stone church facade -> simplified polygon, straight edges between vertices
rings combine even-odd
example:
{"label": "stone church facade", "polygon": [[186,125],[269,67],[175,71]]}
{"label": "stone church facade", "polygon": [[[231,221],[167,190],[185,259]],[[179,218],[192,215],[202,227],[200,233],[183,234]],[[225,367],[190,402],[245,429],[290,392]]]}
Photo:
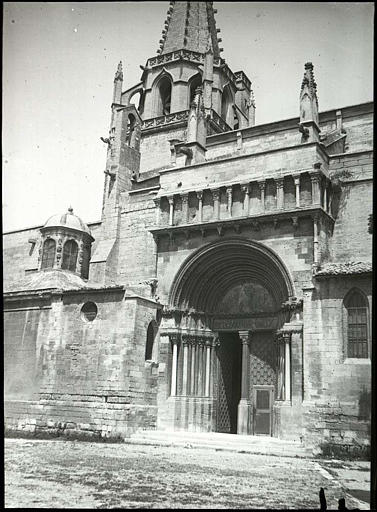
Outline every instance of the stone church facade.
{"label": "stone church facade", "polygon": [[170,2],[157,56],[148,58],[139,83],[124,92],[122,64],[116,70],[110,125],[104,183],[101,221],[87,225],[70,210],[50,217],[44,226],[4,233],[5,421],[7,431],[110,437],[127,436],[139,429],[166,429],[222,432],[299,439],[308,444],[337,443],[351,446],[369,443],[371,368],[371,228],[368,224],[372,210],[372,102],[318,113],[317,87],[311,62],[303,65],[303,82],[297,86],[298,117],[255,126],[255,102],[250,80],[243,71],[233,72],[222,57],[212,2]]}

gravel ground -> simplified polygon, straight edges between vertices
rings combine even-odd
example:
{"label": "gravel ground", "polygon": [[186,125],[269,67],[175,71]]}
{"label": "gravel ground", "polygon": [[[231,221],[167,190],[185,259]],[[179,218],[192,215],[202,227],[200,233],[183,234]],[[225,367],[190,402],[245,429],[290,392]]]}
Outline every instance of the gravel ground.
{"label": "gravel ground", "polygon": [[57,440],[39,440],[5,439],[5,507],[62,508],[268,508],[319,508],[318,494],[320,487],[325,487],[328,508],[338,509],[338,498],[344,497],[348,508],[366,508],[346,492],[340,482],[317,462],[305,459],[234,453],[203,449],[194,449],[178,447],[143,446],[120,444],[106,444]]}

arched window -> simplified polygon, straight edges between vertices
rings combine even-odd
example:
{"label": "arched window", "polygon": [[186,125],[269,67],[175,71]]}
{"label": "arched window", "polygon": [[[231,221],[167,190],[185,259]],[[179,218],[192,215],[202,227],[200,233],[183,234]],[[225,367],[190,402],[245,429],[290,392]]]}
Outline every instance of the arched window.
{"label": "arched window", "polygon": [[233,105],[233,128],[234,130],[238,130],[239,128],[239,119],[236,110],[236,109]]}
{"label": "arched window", "polygon": [[202,78],[200,74],[196,74],[190,81],[189,84],[189,95],[190,93],[189,102],[189,108],[190,108],[195,96],[196,89],[202,85]]}
{"label": "arched window", "polygon": [[84,246],[82,260],[83,258],[82,265],[82,270],[81,274],[84,279],[88,279],[89,274],[90,254],[90,246]]}
{"label": "arched window", "polygon": [[352,358],[369,358],[368,341],[368,306],[366,298],[357,290],[352,290],[344,301],[346,316],[347,348],[347,357]]}
{"label": "arched window", "polygon": [[61,268],[67,270],[76,271],[76,266],[78,251],[78,247],[76,241],[70,240],[64,244],[62,262]]}
{"label": "arched window", "polygon": [[147,335],[145,351],[145,360],[147,361],[152,360],[153,356],[154,341],[155,339],[157,328],[156,330],[156,325],[154,321],[150,321],[147,331]]}
{"label": "arched window", "polygon": [[157,101],[156,116],[168,115],[170,113],[171,105],[171,93],[172,87],[171,80],[166,76],[159,81],[157,88],[158,88],[157,93]]}
{"label": "arched window", "polygon": [[41,268],[52,268],[54,264],[55,258],[56,243],[55,240],[49,238],[44,242],[43,247],[42,259]]}
{"label": "arched window", "polygon": [[126,139],[127,145],[132,146],[133,132],[134,132],[136,120],[133,114],[129,114],[127,122],[127,130]]}
{"label": "arched window", "polygon": [[224,87],[222,94],[221,113],[221,117],[222,117],[224,121],[226,121],[228,125],[232,125],[232,122],[229,122],[229,120],[230,116],[232,121],[233,119],[233,111],[231,114],[230,110],[232,105],[232,97],[229,86],[228,85]]}

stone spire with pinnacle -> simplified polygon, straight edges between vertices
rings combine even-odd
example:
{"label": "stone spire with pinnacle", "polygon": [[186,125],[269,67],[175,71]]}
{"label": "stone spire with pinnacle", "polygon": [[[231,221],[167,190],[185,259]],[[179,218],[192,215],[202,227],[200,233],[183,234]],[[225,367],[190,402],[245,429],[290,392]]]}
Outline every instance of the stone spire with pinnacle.
{"label": "stone spire with pinnacle", "polygon": [[169,53],[173,51],[184,49],[201,53],[205,53],[207,49],[209,40],[215,59],[219,58],[222,50],[219,46],[221,39],[216,36],[220,29],[216,29],[216,24],[214,15],[217,11],[213,7],[213,2],[188,2],[172,1],[167,12],[167,16],[161,38],[159,42],[160,46],[158,53],[163,54]]}
{"label": "stone spire with pinnacle", "polygon": [[314,121],[319,126],[318,110],[317,85],[314,78],[313,65],[310,61],[305,64],[305,70],[300,93],[300,122]]}
{"label": "stone spire with pinnacle", "polygon": [[120,104],[121,102],[121,98],[123,82],[123,74],[122,61],[120,61],[117,68],[114,79],[113,100],[113,104]]}
{"label": "stone spire with pinnacle", "polygon": [[299,128],[302,135],[302,142],[307,142],[318,141],[320,132],[319,123],[318,106],[317,89],[317,85],[314,78],[313,69],[313,65],[310,61],[305,64],[305,70],[300,93],[300,121]]}

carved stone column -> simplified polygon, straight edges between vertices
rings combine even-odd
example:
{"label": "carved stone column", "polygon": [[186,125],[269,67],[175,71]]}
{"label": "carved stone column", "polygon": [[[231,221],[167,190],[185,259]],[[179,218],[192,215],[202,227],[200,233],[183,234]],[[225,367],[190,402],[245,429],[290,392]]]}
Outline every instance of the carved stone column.
{"label": "carved stone column", "polygon": [[169,226],[173,226],[174,220],[174,197],[170,196],[172,197],[168,197],[169,205]]}
{"label": "carved stone column", "polygon": [[200,338],[197,342],[197,372],[196,378],[197,376],[197,381],[196,394],[200,396],[202,395],[202,391],[203,369],[203,360],[202,356],[203,352],[203,343],[201,339]]}
{"label": "carved stone column", "polygon": [[177,373],[178,351],[178,334],[171,334],[170,336],[169,334],[170,340],[171,340],[173,345],[172,364],[171,385],[171,391],[170,395],[172,396],[176,396],[177,386]]}
{"label": "carved stone column", "polygon": [[283,338],[285,346],[285,362],[284,360],[285,368],[284,374],[285,376],[285,381],[284,385],[285,391],[285,400],[290,402],[291,398],[291,333],[289,332],[283,334]]}
{"label": "carved stone column", "polygon": [[325,179],[324,184],[324,195],[323,199],[324,205],[324,209],[327,213],[328,212],[327,195],[327,179]]}
{"label": "carved stone column", "polygon": [[203,201],[202,203],[203,197],[203,191],[200,191],[196,192],[198,199],[198,222],[201,223],[203,222]]}
{"label": "carved stone column", "polygon": [[189,221],[188,198],[188,194],[182,194],[182,222],[187,224]]}
{"label": "carved stone column", "polygon": [[156,226],[159,226],[160,222],[160,210],[161,198],[155,198],[154,201],[156,207],[155,214],[155,218]]}
{"label": "carved stone column", "polygon": [[295,193],[296,207],[299,208],[300,206],[300,175],[295,175],[293,176],[295,188]]}
{"label": "carved stone column", "polygon": [[319,264],[320,255],[319,248],[319,217],[320,216],[316,215],[313,218],[313,264],[317,267]]}
{"label": "carved stone column", "polygon": [[211,364],[212,340],[206,340],[206,366],[205,387],[205,396],[208,397],[210,396],[210,375],[211,369],[212,371]]}
{"label": "carved stone column", "polygon": [[220,190],[218,189],[214,189],[216,190],[212,190],[212,194],[214,206],[213,205],[214,211],[213,216],[215,220],[218,220],[220,215]]}
{"label": "carved stone column", "polygon": [[275,180],[277,195],[277,209],[283,209],[284,207],[284,187],[283,189],[284,179],[282,178],[276,178]]}
{"label": "carved stone column", "polygon": [[250,431],[250,410],[249,387],[249,374],[250,370],[249,357],[249,349],[250,335],[249,331],[239,331],[239,335],[242,343],[242,358],[241,391],[241,396],[238,408],[237,429],[237,433],[247,435]]}
{"label": "carved stone column", "polygon": [[191,343],[191,357],[190,386],[190,394],[193,395],[195,394],[195,373],[196,353],[196,346],[192,341]]}
{"label": "carved stone column", "polygon": [[226,188],[227,198],[227,203],[228,217],[231,217],[232,215],[232,186],[230,186]]}
{"label": "carved stone column", "polygon": [[261,195],[261,210],[264,211],[265,211],[265,188],[266,184],[265,181],[258,181],[258,185],[260,189]]}
{"label": "carved stone column", "polygon": [[241,186],[244,193],[243,213],[246,217],[247,216],[249,215],[250,195],[250,191],[249,184]]}
{"label": "carved stone column", "polygon": [[189,349],[187,336],[186,338],[186,336],[182,338],[183,352],[183,365],[182,386],[182,393],[183,395],[187,395],[189,394],[188,383],[188,349]]}
{"label": "carved stone column", "polygon": [[312,204],[315,205],[320,205],[321,201],[320,200],[320,178],[321,176],[319,170],[314,170],[316,171],[310,171],[309,173],[311,181],[312,193]]}

